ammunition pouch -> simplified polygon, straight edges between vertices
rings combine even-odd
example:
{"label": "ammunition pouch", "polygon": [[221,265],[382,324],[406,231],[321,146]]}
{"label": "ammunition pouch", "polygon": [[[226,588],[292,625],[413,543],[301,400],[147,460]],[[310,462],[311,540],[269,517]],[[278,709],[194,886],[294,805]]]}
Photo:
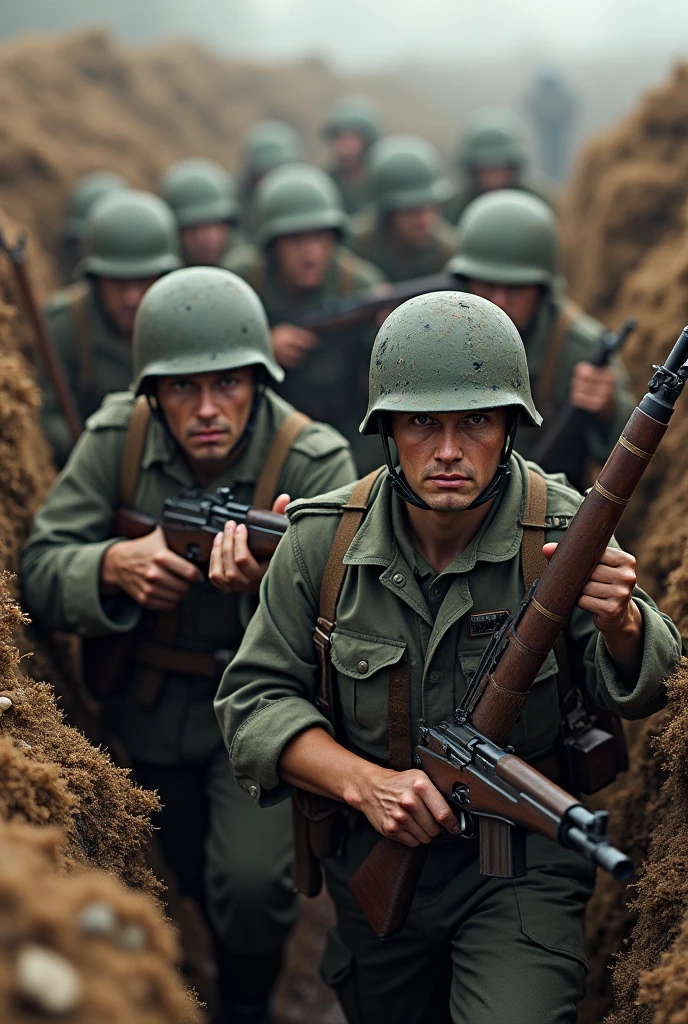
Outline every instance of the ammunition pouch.
{"label": "ammunition pouch", "polygon": [[611,784],[619,773],[628,768],[628,755],[621,720],[600,708],[599,713],[589,713],[580,702],[574,709],[565,715],[562,722],[561,745],[565,762],[565,770],[571,789],[576,793],[591,795]]}
{"label": "ammunition pouch", "polygon": [[321,861],[341,853],[345,834],[343,809],[336,801],[300,790],[295,790],[292,795],[292,814],[294,845],[294,890],[310,897],[318,895],[322,885]]}

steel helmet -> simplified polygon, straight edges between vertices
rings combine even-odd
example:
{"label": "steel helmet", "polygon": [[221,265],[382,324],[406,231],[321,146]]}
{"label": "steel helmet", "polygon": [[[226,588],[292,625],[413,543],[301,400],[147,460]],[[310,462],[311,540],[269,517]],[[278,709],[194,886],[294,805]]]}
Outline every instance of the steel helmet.
{"label": "steel helmet", "polygon": [[221,165],[213,161],[202,159],[186,159],[175,164],[167,170],[161,181],[161,194],[172,210],[180,228],[192,227],[222,221],[237,222],[239,214],[239,207],[234,179]]}
{"label": "steel helmet", "polygon": [[363,97],[351,96],[340,99],[334,106],[323,126],[323,133],[326,138],[331,139],[342,132],[350,132],[358,135],[363,139],[368,147],[379,139],[381,134],[378,120],[374,107]]}
{"label": "steel helmet", "polygon": [[255,243],[265,249],[276,237],[318,230],[334,230],[342,237],[348,228],[348,219],[343,209],[338,189],[327,174],[318,168],[303,164],[297,164],[274,169],[260,182],[255,195]]}
{"label": "steel helmet", "polygon": [[422,138],[410,135],[393,135],[382,139],[373,146],[370,156],[370,172],[372,199],[378,211],[383,214],[394,211],[445,203],[455,191],[452,184],[442,175],[438,153],[432,145]]}
{"label": "steel helmet", "polygon": [[171,210],[161,198],[151,193],[131,190],[121,190],[102,197],[92,208],[88,216],[84,236],[85,255],[77,267],[75,273],[118,278],[144,278],[162,275],[183,265],[178,253],[177,227]]}
{"label": "steel helmet", "polygon": [[68,239],[80,240],[83,236],[87,215],[93,204],[103,196],[117,190],[129,188],[129,183],[120,175],[110,171],[94,171],[79,178],[72,188],[68,199],[67,218],[63,231],[64,236]]}

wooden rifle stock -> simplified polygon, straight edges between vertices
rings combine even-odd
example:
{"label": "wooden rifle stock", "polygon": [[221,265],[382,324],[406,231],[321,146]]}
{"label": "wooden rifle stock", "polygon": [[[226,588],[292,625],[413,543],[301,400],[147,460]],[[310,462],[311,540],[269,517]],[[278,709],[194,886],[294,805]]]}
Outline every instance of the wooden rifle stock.
{"label": "wooden rifle stock", "polygon": [[433,291],[446,290],[456,290],[456,282],[454,278],[443,274],[435,274],[398,283],[394,285],[382,284],[343,296],[337,297],[318,305],[313,306],[296,315],[292,321],[295,325],[316,332],[336,331],[373,319],[378,312],[389,307],[395,307],[413,297]]}
{"label": "wooden rifle stock", "polygon": [[[679,397],[688,376],[688,331],[685,327],[663,367],[656,366],[649,392],[632,414],[618,442],[562,538],[515,628],[509,634],[506,646],[495,665],[483,674],[466,696],[462,708],[473,727],[499,747],[505,746],[536,676],[612,536],[624,510],[667,429],[675,401]],[[397,929],[403,926],[427,852],[427,847],[404,848],[404,855],[391,849],[399,844],[383,838],[350,879],[349,887],[379,938],[393,934],[390,924]],[[392,865],[403,868],[403,879],[394,879]]]}
{"label": "wooden rifle stock", "polygon": [[68,385],[64,369],[37,305],[28,273],[26,261],[26,239],[23,235],[14,247],[10,247],[0,230],[0,246],[10,258],[20,294],[22,299],[43,360],[61,409],[75,442],[77,441],[83,431],[83,423]]}

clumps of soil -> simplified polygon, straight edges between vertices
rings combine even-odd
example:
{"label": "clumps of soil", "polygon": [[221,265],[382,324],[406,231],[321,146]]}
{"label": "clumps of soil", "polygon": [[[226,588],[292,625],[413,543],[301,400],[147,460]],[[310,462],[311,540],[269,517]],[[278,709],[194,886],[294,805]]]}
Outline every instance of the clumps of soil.
{"label": "clumps of soil", "polygon": [[201,1020],[197,1006],[185,990],[177,966],[179,952],[176,937],[149,896],[131,891],[109,874],[81,867],[65,875],[64,864],[72,858],[60,830],[0,822],[0,904],[3,922],[0,934],[0,1018],[4,1024],[33,1024],[38,1020],[58,1019],[80,1024],[106,1020],[112,1024],[192,1024]]}

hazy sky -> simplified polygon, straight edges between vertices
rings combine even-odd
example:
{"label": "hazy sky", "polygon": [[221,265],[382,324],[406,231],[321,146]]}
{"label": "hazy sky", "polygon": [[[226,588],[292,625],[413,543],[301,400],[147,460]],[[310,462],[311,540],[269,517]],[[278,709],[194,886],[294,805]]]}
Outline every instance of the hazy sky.
{"label": "hazy sky", "polygon": [[353,0],[0,0],[0,32],[47,31],[99,23],[109,25],[128,41],[174,35],[193,35],[234,54],[270,58],[319,54],[353,69],[410,60],[470,63],[502,58],[524,52],[555,62],[560,57],[597,57],[604,52],[613,57],[623,51],[674,57],[688,54],[688,2],[682,0],[518,0]]}

